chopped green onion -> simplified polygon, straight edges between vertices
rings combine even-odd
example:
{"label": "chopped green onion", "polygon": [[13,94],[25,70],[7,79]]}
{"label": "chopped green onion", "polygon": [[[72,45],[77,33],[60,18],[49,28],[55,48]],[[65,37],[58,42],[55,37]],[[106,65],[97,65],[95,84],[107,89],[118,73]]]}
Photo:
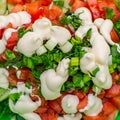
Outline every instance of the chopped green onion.
{"label": "chopped green onion", "polygon": [[60,46],[60,48],[63,53],[67,53],[70,52],[73,46],[68,40],[63,46]]}
{"label": "chopped green onion", "polygon": [[79,58],[77,57],[72,57],[70,61],[70,66],[78,66],[79,64]]}
{"label": "chopped green onion", "polygon": [[38,48],[40,49],[37,49],[36,53],[38,54],[36,55],[41,55],[47,52],[47,50],[43,45]]}
{"label": "chopped green onion", "polygon": [[111,19],[112,20],[115,15],[115,13],[113,9],[111,8],[104,7],[104,10],[106,10],[106,17],[107,19]]}
{"label": "chopped green onion", "polygon": [[19,99],[22,94],[21,92],[17,93],[13,93],[9,95],[9,98],[15,102]]}
{"label": "chopped green onion", "polygon": [[96,68],[96,69],[92,71],[92,76],[96,76],[96,74],[99,70],[99,67]]}
{"label": "chopped green onion", "polygon": [[51,51],[55,48],[58,42],[56,41],[58,40],[52,39],[51,39],[47,41],[45,45],[46,48]]}
{"label": "chopped green onion", "polygon": [[8,60],[12,60],[16,58],[15,54],[13,53],[14,52],[8,49],[6,49],[5,53],[6,57]]}

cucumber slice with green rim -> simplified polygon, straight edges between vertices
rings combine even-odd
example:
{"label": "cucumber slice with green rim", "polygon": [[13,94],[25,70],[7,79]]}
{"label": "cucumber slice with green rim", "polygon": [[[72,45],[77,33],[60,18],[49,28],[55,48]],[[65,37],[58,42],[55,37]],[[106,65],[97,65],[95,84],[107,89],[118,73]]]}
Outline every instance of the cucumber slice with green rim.
{"label": "cucumber slice with green rim", "polygon": [[2,15],[6,13],[7,9],[7,1],[5,0],[0,0],[0,15]]}
{"label": "cucumber slice with green rim", "polygon": [[120,120],[120,111],[117,111],[116,115],[115,120]]}
{"label": "cucumber slice with green rim", "polygon": [[4,100],[9,96],[10,90],[8,89],[0,88],[0,102]]}

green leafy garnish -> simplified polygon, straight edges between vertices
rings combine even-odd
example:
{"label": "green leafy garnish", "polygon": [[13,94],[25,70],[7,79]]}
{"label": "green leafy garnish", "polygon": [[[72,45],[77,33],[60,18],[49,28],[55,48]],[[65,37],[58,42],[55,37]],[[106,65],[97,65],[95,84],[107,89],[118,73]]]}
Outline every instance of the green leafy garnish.
{"label": "green leafy garnish", "polygon": [[15,102],[19,99],[22,94],[21,92],[17,93],[13,93],[9,95],[9,98]]}
{"label": "green leafy garnish", "polygon": [[30,29],[26,30],[25,27],[21,27],[20,29],[19,27],[18,34],[19,38],[20,38],[25,34],[30,31],[32,31]]}
{"label": "green leafy garnish", "polygon": [[114,28],[117,33],[120,39],[120,19],[119,19],[115,21],[114,24]]}
{"label": "green leafy garnish", "polygon": [[115,2],[115,6],[116,5],[119,10],[120,8],[120,1],[118,0],[116,0]]}
{"label": "green leafy garnish", "polygon": [[73,12],[67,11],[63,17],[61,19],[60,23],[65,25],[70,26],[74,28],[74,30],[77,30],[82,23],[82,20],[78,17],[80,16],[75,15]]}
{"label": "green leafy garnish", "polygon": [[6,49],[5,54],[5,55],[8,60],[12,60],[16,58],[16,57],[13,51],[12,51],[8,49]]}
{"label": "green leafy garnish", "polygon": [[61,8],[63,8],[64,4],[64,0],[53,0],[53,3]]}
{"label": "green leafy garnish", "polygon": [[115,15],[115,13],[113,9],[111,8],[104,7],[103,9],[107,12],[106,13],[105,15],[107,19],[111,19],[112,20]]}

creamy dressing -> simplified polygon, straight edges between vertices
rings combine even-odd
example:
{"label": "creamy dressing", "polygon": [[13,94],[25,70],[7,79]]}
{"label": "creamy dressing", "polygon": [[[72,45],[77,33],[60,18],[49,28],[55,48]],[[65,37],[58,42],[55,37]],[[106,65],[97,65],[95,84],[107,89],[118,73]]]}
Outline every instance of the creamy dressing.
{"label": "creamy dressing", "polygon": [[[81,7],[83,8],[79,8],[74,12],[81,18],[83,22],[82,27],[81,25],[75,33],[75,35],[80,36],[78,37],[83,38],[86,34],[89,29],[92,29],[91,38],[90,37],[90,42],[92,46],[91,48],[86,49],[87,51],[85,52],[87,52],[80,60],[80,67],[82,71],[83,72],[88,74],[95,70],[97,67],[101,70],[99,70],[94,78],[93,76],[92,79],[93,83],[101,88],[107,89],[111,87],[112,85],[112,81],[111,76],[109,72],[109,69],[107,69],[109,63],[110,49],[110,48],[106,41],[106,36],[110,36],[110,32],[112,28],[112,25],[108,26],[107,26],[108,24],[108,20],[99,19],[93,23],[92,21],[92,17],[90,12],[87,8]],[[100,27],[100,32],[104,34],[101,35],[98,30],[98,27]],[[102,70],[100,66],[104,66],[104,70],[103,68]],[[104,23],[106,26],[106,27],[102,26]],[[101,77],[97,77],[101,74],[102,72]],[[109,22],[111,25],[112,23],[109,20]],[[106,21],[105,23],[103,22]],[[99,22],[100,20],[100,24]]]}
{"label": "creamy dressing", "polygon": [[68,69],[70,60],[68,58],[66,59],[64,58],[58,65],[56,72],[54,69],[49,69],[43,72],[40,77],[41,83],[41,90],[42,94],[45,98],[47,100],[53,100],[57,98],[61,95],[60,92],[62,85],[64,84],[68,77]]}
{"label": "creamy dressing", "polygon": [[27,12],[23,11],[22,12],[12,13],[8,15],[4,16],[1,15],[0,18],[0,29],[7,27],[7,26],[10,22],[14,28],[15,26],[15,28],[24,24],[29,24],[31,21],[31,17]]}
{"label": "creamy dressing", "polygon": [[64,111],[65,112],[71,114],[69,113],[73,114],[71,113],[76,113],[77,111],[77,107],[79,103],[79,99],[76,95],[72,95],[68,94],[62,98],[62,107]]}
{"label": "creamy dressing", "polygon": [[18,114],[27,120],[30,119],[28,120],[32,120],[35,115],[36,119],[37,120],[41,120],[40,116],[39,116],[35,113],[32,112],[37,109],[41,104],[41,99],[37,96],[35,97],[38,97],[38,100],[34,102],[34,100],[33,102],[29,95],[32,94],[32,86],[30,89],[26,87],[24,83],[18,83],[17,86],[17,88],[13,88],[10,93],[10,94],[19,93],[21,92],[22,93],[20,97],[15,104],[13,100],[12,102],[12,99],[9,98],[9,106],[11,111]]}
{"label": "creamy dressing", "polygon": [[99,114],[102,110],[103,106],[102,104],[102,100],[101,99],[97,97],[92,94],[89,94],[88,97],[88,102],[87,106],[83,109],[80,109],[80,112],[84,112],[85,115],[91,116],[95,116]]}

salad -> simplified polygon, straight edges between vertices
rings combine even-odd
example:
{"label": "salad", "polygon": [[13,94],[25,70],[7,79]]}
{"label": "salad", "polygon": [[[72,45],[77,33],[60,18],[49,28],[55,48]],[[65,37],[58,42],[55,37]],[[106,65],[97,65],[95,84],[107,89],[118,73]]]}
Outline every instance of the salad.
{"label": "salad", "polygon": [[120,1],[118,0],[45,0],[1,0],[0,3],[0,120],[120,120]]}

